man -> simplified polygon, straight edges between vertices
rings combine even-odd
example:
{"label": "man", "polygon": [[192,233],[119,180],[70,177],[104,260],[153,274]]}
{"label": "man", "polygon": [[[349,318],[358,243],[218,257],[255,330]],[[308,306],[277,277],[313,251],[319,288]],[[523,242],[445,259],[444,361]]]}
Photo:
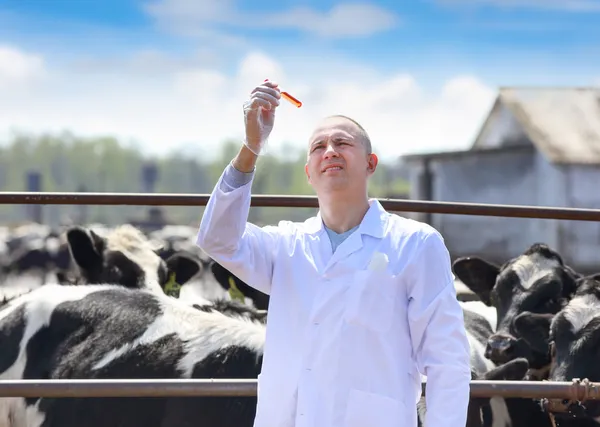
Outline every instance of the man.
{"label": "man", "polygon": [[372,152],[368,135],[356,122],[340,115],[323,119],[310,138],[305,170],[308,180],[318,196],[320,213],[302,223],[283,221],[277,226],[259,227],[247,222],[255,163],[273,127],[275,112],[281,98],[277,83],[265,82],[253,90],[249,101],[244,105],[246,138],[239,152],[220,178],[212,193],[200,225],[197,244],[212,257],[245,282],[270,296],[268,322],[262,369],[258,382],[259,388],[255,427],[368,427],[417,426],[416,406],[421,390],[419,373],[427,376],[427,427],[460,427],[466,424],[470,380],[469,351],[461,309],[456,298],[448,252],[439,233],[430,226],[387,213],[376,200],[369,200],[367,193],[368,179],[375,171],[378,160]]}

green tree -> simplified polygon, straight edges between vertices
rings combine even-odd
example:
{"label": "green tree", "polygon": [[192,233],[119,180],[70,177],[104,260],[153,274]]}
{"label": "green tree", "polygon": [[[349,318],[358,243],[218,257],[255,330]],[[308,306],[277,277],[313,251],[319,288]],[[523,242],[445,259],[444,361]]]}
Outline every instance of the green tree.
{"label": "green tree", "polygon": [[[158,170],[158,177],[154,191],[165,193],[187,193],[206,194],[211,192],[224,169],[239,150],[239,141],[223,141],[219,154],[211,161],[176,152],[160,157],[148,157],[137,147],[128,146],[111,137],[83,138],[68,132],[56,134],[17,134],[0,146],[0,191],[26,191],[26,172],[39,172],[43,176],[42,191],[73,192],[81,191],[100,192],[143,192],[142,177],[143,165],[154,162]],[[270,150],[258,160],[253,186],[253,194],[304,195],[314,195],[313,191],[307,181],[304,170],[306,151],[287,145],[278,151]],[[43,208],[45,222],[56,224],[67,221],[79,221],[82,214],[86,215],[85,221],[114,224],[135,220],[141,220],[149,213],[149,208],[137,206],[74,206],[48,205]],[[370,184],[370,194],[374,197],[405,197],[408,192],[408,183],[400,178],[395,178],[394,166],[381,163]],[[301,221],[314,214],[316,209],[296,208],[251,208],[250,220],[259,224],[273,224],[282,219]],[[162,207],[165,217],[173,223],[197,225],[204,208],[200,206],[183,207]],[[5,223],[18,223],[26,219],[24,206],[1,205],[0,210],[0,222]]]}

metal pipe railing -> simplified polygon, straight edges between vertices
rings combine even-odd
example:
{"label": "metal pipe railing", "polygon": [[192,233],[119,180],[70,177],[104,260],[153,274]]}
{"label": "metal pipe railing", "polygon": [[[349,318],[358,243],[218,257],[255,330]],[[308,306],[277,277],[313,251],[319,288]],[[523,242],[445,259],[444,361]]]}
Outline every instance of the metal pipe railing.
{"label": "metal pipe railing", "polygon": [[[138,379],[82,380],[8,380],[0,381],[0,397],[211,397],[256,397],[257,383],[256,379],[164,379],[142,380]],[[600,399],[600,383],[587,383],[532,381],[488,381],[476,380],[471,382],[471,397],[502,397],[564,399],[576,401]]]}
{"label": "metal pipe railing", "polygon": [[[587,209],[516,205],[488,204],[393,199],[379,198],[380,202],[385,209],[397,212],[410,212],[447,214],[543,219],[550,219],[584,221],[600,221],[600,209]],[[126,205],[149,206],[205,206],[210,196],[206,194],[163,193],[88,193],[66,192],[0,192],[0,204],[83,205]],[[312,196],[253,195],[251,199],[251,207],[293,207],[314,208],[318,207],[317,197]]]}
{"label": "metal pipe railing", "polygon": [[249,397],[256,396],[257,388],[257,380],[253,379],[246,380],[240,379],[227,380],[213,379],[157,379],[147,380],[133,379],[87,380],[83,379],[61,380],[8,380],[0,381],[0,397],[172,397],[226,397]]}

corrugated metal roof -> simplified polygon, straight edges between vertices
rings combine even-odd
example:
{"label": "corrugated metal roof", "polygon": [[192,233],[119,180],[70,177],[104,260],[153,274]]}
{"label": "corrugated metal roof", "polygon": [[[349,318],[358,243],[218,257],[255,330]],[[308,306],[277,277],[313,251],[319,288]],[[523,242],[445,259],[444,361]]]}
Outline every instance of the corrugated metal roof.
{"label": "corrugated metal roof", "polygon": [[[501,88],[495,106],[504,105],[515,117],[522,126],[528,137],[535,145],[552,163],[600,164],[600,88],[586,87],[584,88]],[[480,146],[478,137],[472,148],[476,149]]]}

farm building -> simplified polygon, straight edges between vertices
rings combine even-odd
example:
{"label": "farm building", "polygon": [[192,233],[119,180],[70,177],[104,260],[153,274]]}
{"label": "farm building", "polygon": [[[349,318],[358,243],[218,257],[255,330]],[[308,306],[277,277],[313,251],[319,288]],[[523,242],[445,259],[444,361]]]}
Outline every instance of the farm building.
{"label": "farm building", "polygon": [[[410,171],[411,199],[460,202],[530,205],[584,208],[600,208],[600,88],[501,88],[491,110],[471,148],[464,151],[411,155],[402,157]],[[476,254],[499,263],[518,254],[533,242],[544,242],[556,249],[575,267],[585,272],[600,272],[600,223],[593,222],[469,216],[438,214],[416,214],[417,219],[428,222],[442,233],[453,257]]]}

